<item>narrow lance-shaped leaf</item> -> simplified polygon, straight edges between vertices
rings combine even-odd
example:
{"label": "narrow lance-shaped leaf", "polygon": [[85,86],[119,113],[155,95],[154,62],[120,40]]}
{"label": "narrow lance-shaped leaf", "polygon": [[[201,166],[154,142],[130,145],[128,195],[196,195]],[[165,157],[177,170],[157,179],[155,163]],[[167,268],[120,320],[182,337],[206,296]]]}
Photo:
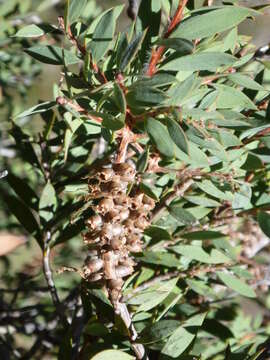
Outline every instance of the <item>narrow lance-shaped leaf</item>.
{"label": "narrow lance-shaped leaf", "polygon": [[163,38],[159,39],[158,39],[156,43],[158,45],[164,46],[166,48],[170,48],[176,50],[179,54],[184,55],[190,54],[193,52],[194,48],[194,44],[190,41],[186,39],[180,38],[169,38],[161,39]]}
{"label": "narrow lance-shaped leaf", "polygon": [[218,68],[222,66],[232,66],[236,59],[231,55],[223,53],[215,52],[201,52],[203,53],[198,53],[190,55],[179,57],[174,57],[168,58],[162,66],[162,70],[179,71],[198,71],[203,70],[214,71]]}
{"label": "narrow lance-shaped leaf", "polygon": [[122,360],[135,360],[135,357],[128,354],[119,350],[105,350],[101,352],[92,357],[92,360],[109,360],[113,359]]}
{"label": "narrow lance-shaped leaf", "polygon": [[87,48],[91,53],[94,62],[96,63],[102,58],[109,48],[114,35],[116,25],[116,21],[122,11],[124,6],[121,5],[104,12],[97,25],[92,36],[92,41],[88,43]]}
{"label": "narrow lance-shaped leaf", "polygon": [[231,74],[227,77],[236,84],[249,89],[261,91],[266,91],[263,86],[262,86],[257,82],[250,78],[249,76],[237,73],[233,74]]}
{"label": "narrow lance-shaped leaf", "polygon": [[252,288],[243,281],[239,279],[233,275],[228,273],[221,272],[217,272],[217,274],[221,281],[227,286],[238,293],[242,295],[247,297],[254,298],[256,297],[256,294]]}
{"label": "narrow lance-shaped leaf", "polygon": [[45,224],[50,220],[53,218],[56,208],[57,204],[57,200],[55,190],[51,183],[47,182],[42,192],[39,204],[39,213],[41,218]]}
{"label": "narrow lance-shaped leaf", "polygon": [[24,27],[17,31],[13,37],[31,38],[35,38],[40,37],[46,34],[47,33],[53,32],[57,32],[58,30],[57,28],[51,25],[47,24],[32,24]]}
{"label": "narrow lance-shaped leaf", "polygon": [[194,316],[187,320],[184,325],[177,328],[169,338],[164,347],[162,348],[161,353],[173,358],[178,358],[188,347],[192,342],[196,336],[197,332],[202,324],[206,316],[206,313],[202,313]]}
{"label": "narrow lance-shaped leaf", "polygon": [[9,173],[7,177],[7,180],[9,184],[17,195],[23,200],[25,204],[29,206],[30,208],[37,209],[38,198],[34,191],[28,184],[28,183],[15,175],[11,173]]}
{"label": "narrow lance-shaped leaf", "polygon": [[153,118],[149,118],[147,121],[146,125],[146,129],[151,139],[161,154],[167,157],[173,157],[174,155],[174,145],[165,126],[159,121]]}
{"label": "narrow lance-shaped leaf", "polygon": [[227,6],[223,8],[211,11],[205,14],[200,14],[196,16],[192,16],[181,23],[178,27],[175,32],[172,33],[171,38],[177,37],[181,37],[190,40],[207,37],[211,36],[217,33],[222,32],[231,28],[241,23],[244,19],[250,15],[250,10],[247,8],[235,6]]}
{"label": "narrow lance-shaped leaf", "polygon": [[3,198],[12,214],[16,217],[19,222],[25,229],[28,232],[35,237],[39,244],[42,249],[43,244],[40,231],[39,226],[34,216],[27,206],[16,197],[14,196],[4,196]]}
{"label": "narrow lance-shaped leaf", "polygon": [[121,113],[125,114],[126,112],[126,108],[127,106],[125,97],[124,93],[122,89],[118,83],[115,83],[114,86],[114,99],[117,106],[121,112]]}
{"label": "narrow lance-shaped leaf", "polygon": [[189,150],[188,146],[188,142],[185,134],[180,125],[174,120],[168,117],[166,120],[167,122],[167,127],[170,135],[175,144],[179,147],[179,149],[188,154]]}
{"label": "narrow lance-shaped leaf", "polygon": [[120,71],[123,72],[133,60],[135,57],[140,48],[140,46],[143,41],[147,31],[147,28],[146,30],[138,34],[135,38],[127,47],[121,57],[120,67]]}
{"label": "narrow lance-shaped leaf", "polygon": [[174,206],[170,206],[169,209],[170,214],[177,220],[182,224],[188,225],[196,222],[196,218],[189,212],[181,207],[176,205]]}
{"label": "narrow lance-shaped leaf", "polygon": [[143,301],[143,302],[139,307],[136,312],[147,311],[148,311],[154,308],[163,302],[168,296],[175,286],[179,278],[175,278],[166,282],[161,285],[156,289],[150,295],[147,300]]}
{"label": "narrow lance-shaped leaf", "polygon": [[168,99],[168,96],[162,91],[153,87],[145,86],[139,84],[136,86],[132,86],[131,90],[128,92],[126,96],[127,102],[130,106],[135,108],[138,107],[138,108],[143,107],[159,107],[163,106],[164,102],[164,101]]}
{"label": "narrow lance-shaped leaf", "polygon": [[64,54],[65,64],[66,66],[78,63],[80,60],[78,57],[71,52],[67,50],[63,50],[62,48],[55,46],[52,45],[42,46],[37,45],[26,49],[24,51],[35,59],[43,63],[45,63],[53,65],[63,65],[64,63],[63,56]]}
{"label": "narrow lance-shaped leaf", "polygon": [[83,14],[85,6],[86,6],[87,2],[87,0],[67,0],[67,7],[66,12],[67,22],[68,24],[72,24],[75,21]]}
{"label": "narrow lance-shaped leaf", "polygon": [[142,153],[138,159],[136,166],[138,172],[143,172],[146,170],[148,163],[150,150],[149,152],[149,147],[148,146],[145,151]]}
{"label": "narrow lance-shaped leaf", "polygon": [[214,86],[217,88],[217,91],[215,92],[217,96],[216,101],[216,106],[217,108],[226,109],[234,109],[232,108],[239,109],[251,109],[256,110],[257,108],[253,102],[241,91],[232,87],[218,84]]}
{"label": "narrow lance-shaped leaf", "polygon": [[264,234],[270,238],[270,215],[268,213],[264,212],[259,212],[258,217],[258,219],[259,225],[261,229],[264,233]]}
{"label": "narrow lance-shaped leaf", "polygon": [[39,104],[32,107],[15,116],[15,119],[17,119],[33,115],[41,113],[46,112],[50,109],[52,109],[56,104],[56,102],[54,101],[45,101],[47,102],[39,103]]}

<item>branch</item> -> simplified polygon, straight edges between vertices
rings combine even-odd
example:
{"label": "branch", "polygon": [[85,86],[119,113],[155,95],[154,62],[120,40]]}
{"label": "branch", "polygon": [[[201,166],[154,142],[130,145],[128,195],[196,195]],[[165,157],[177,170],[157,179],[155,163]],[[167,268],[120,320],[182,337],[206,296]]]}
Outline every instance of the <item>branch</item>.
{"label": "branch", "polygon": [[204,274],[209,273],[214,273],[218,270],[223,270],[235,265],[234,263],[230,264],[219,264],[202,267],[201,266],[192,268],[186,272],[182,272],[178,270],[177,271],[169,272],[163,275],[157,276],[154,278],[144,283],[131,291],[130,293],[123,297],[123,301],[126,301],[133,297],[136,293],[139,293],[160,282],[168,280],[179,277],[179,279],[188,278],[192,278],[202,273]]}
{"label": "branch", "polygon": [[127,11],[127,14],[129,18],[133,21],[136,19],[138,8],[137,0],[128,0],[129,4]]}
{"label": "branch", "polygon": [[[164,36],[164,38],[168,38],[170,35],[179,24],[181,21],[183,17],[183,12],[188,0],[179,0],[179,4],[175,14]],[[149,66],[146,73],[149,76],[153,76],[156,72],[156,66],[159,61],[165,50],[165,46],[161,46],[156,49],[153,49],[150,61]]]}
{"label": "branch", "polygon": [[136,342],[136,340],[138,336],[137,332],[132,322],[132,320],[129,312],[127,307],[124,303],[120,302],[116,302],[118,303],[114,304],[115,309],[115,313],[121,318],[127,329],[128,330],[131,346],[138,360],[142,360],[143,359],[148,360],[145,349],[143,345]]}
{"label": "branch", "polygon": [[62,307],[53,278],[50,261],[50,248],[51,232],[47,231],[44,237],[43,261],[43,270],[44,274],[52,300],[60,319],[65,323],[63,324],[68,324],[67,320],[63,314]]}
{"label": "branch", "polygon": [[175,191],[174,191],[167,196],[153,211],[152,213],[151,222],[154,222],[161,214],[170,204],[175,198],[179,197],[183,197],[186,191],[191,187],[194,182],[193,179],[188,179],[176,187]]}
{"label": "branch", "polygon": [[78,104],[73,102],[72,101],[60,96],[56,98],[56,103],[62,106],[68,106],[74,110],[84,115],[90,119],[96,121],[100,123],[102,122],[102,118],[99,117],[94,115],[89,114],[87,111]]}

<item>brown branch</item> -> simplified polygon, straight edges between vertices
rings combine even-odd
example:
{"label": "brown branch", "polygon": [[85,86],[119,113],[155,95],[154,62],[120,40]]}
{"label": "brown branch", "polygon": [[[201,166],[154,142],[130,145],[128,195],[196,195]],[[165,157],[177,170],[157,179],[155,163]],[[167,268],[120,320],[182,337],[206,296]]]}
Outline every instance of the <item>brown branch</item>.
{"label": "brown branch", "polygon": [[62,106],[68,105],[66,106],[68,106],[74,110],[84,115],[89,118],[89,119],[94,120],[100,123],[102,122],[102,118],[94,115],[89,114],[86,110],[76,103],[72,102],[72,101],[60,96],[56,98],[56,103]]}
{"label": "brown branch", "polygon": [[[183,17],[183,12],[188,0],[179,0],[179,4],[175,14],[164,36],[164,38],[168,38],[170,35],[180,23]],[[146,74],[149,76],[153,76],[156,72],[156,65],[157,65],[165,50],[165,46],[161,46],[156,49],[153,49],[149,65]]]}
{"label": "brown branch", "polygon": [[138,335],[136,330],[132,322],[131,316],[126,305],[122,302],[116,302],[118,303],[114,304],[115,312],[122,320],[128,332],[131,345],[132,348],[135,354],[137,359],[140,360],[145,359],[143,360],[148,360],[145,349],[143,345],[136,342]]}
{"label": "brown branch", "polygon": [[58,294],[53,278],[50,261],[50,249],[51,233],[50,231],[46,231],[44,238],[43,260],[43,271],[48,287],[53,303],[55,307],[60,320],[65,324],[68,325],[68,322],[63,312],[63,308],[59,298]]}
{"label": "brown branch", "polygon": [[189,271],[185,272],[181,272],[180,270],[172,271],[174,272],[169,272],[163,275],[157,276],[154,278],[146,282],[132,290],[130,293],[123,297],[123,300],[126,301],[133,297],[135,294],[139,293],[160,282],[168,280],[179,277],[179,279],[188,278],[192,278],[202,273],[213,273],[219,270],[227,269],[228,268],[235,265],[235,264],[231,263],[233,264],[228,264],[224,265],[224,264],[211,265],[203,267],[200,266],[192,268]]}
{"label": "brown branch", "polygon": [[173,193],[168,194],[168,196],[164,198],[164,200],[153,210],[151,220],[152,222],[158,219],[161,214],[170,204],[175,198],[179,197],[183,197],[183,196],[187,190],[191,187],[194,182],[192,178],[188,179],[176,187],[175,191],[171,192]]}
{"label": "brown branch", "polygon": [[80,44],[77,38],[75,38],[71,31],[70,26],[68,26],[67,32],[65,28],[64,20],[63,16],[58,16],[58,22],[59,28],[67,37],[74,46],[84,55],[86,54],[86,50],[85,47]]}

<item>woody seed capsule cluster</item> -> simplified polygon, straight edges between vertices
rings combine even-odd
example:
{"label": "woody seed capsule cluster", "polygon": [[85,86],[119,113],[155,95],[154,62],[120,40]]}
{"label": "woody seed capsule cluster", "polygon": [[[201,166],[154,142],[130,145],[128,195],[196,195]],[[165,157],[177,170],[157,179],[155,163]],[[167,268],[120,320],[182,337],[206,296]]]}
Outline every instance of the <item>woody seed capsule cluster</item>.
{"label": "woody seed capsule cluster", "polygon": [[87,258],[83,269],[85,278],[91,282],[99,282],[105,286],[112,301],[116,302],[119,298],[123,282],[123,278],[133,273],[135,263],[130,254],[142,251],[142,244],[141,240],[144,229],[149,225],[148,214],[154,207],[154,201],[142,192],[133,189],[131,194],[127,195],[128,185],[135,182],[136,171],[132,165],[125,163],[118,163],[110,166],[100,168],[94,175],[89,177],[88,185],[89,187],[89,196],[93,202],[93,210],[96,212],[86,222],[88,230],[84,235],[84,241],[89,249],[89,254]]}

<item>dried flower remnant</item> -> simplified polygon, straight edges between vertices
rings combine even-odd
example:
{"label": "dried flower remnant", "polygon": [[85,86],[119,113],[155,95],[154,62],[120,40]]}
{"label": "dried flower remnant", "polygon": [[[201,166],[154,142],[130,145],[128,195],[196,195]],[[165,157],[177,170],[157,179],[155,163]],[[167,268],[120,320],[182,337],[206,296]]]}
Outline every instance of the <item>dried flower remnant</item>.
{"label": "dried flower remnant", "polygon": [[[89,230],[83,235],[85,243],[89,249],[89,255],[85,262],[83,270],[85,278],[90,282],[98,282],[106,289],[111,300],[115,303],[118,301],[121,295],[121,289],[124,282],[124,278],[132,274],[136,264],[132,258],[131,252],[138,252],[142,251],[142,237],[144,229],[149,226],[149,214],[155,205],[155,201],[143,193],[139,191],[135,183],[136,177],[136,172],[133,166],[127,163],[118,163],[102,167],[94,174],[90,176],[88,180],[89,190],[89,197],[93,202],[92,208],[95,213],[85,222]],[[128,194],[128,188],[133,183],[132,191]]]}

